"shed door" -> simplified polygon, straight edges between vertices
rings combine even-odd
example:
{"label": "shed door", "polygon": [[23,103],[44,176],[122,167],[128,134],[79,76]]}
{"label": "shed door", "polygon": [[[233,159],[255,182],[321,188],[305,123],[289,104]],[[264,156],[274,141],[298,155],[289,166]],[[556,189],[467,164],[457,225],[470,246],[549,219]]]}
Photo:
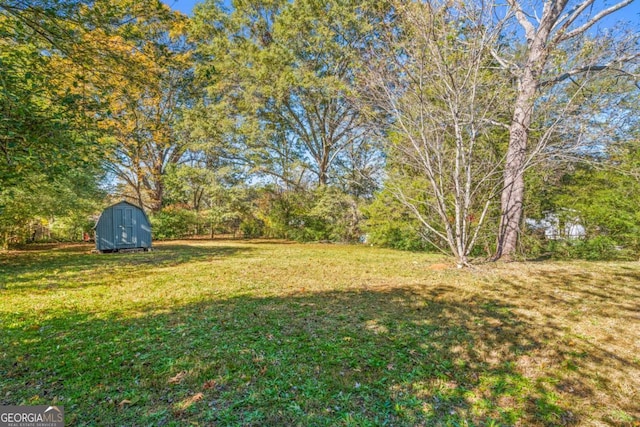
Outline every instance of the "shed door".
{"label": "shed door", "polygon": [[135,246],[136,242],[136,238],[134,232],[134,213],[132,208],[126,207],[119,207],[114,209],[115,223],[115,242],[117,248]]}

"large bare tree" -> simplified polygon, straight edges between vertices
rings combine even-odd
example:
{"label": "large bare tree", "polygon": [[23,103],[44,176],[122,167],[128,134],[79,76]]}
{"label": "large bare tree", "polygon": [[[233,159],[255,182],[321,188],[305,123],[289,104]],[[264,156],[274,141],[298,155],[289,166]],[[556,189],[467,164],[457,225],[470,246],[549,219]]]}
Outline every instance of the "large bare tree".
{"label": "large bare tree", "polygon": [[[594,31],[596,24],[615,12],[630,4],[634,0],[623,0],[608,6],[601,6],[594,0],[545,0],[542,4],[517,0],[508,0],[510,11],[526,40],[522,51],[514,51],[508,57],[494,49],[493,55],[503,68],[509,70],[515,78],[517,95],[512,103],[512,115],[509,127],[509,142],[504,171],[504,183],[501,196],[501,217],[495,259],[510,259],[516,251],[520,226],[522,219],[525,186],[524,181],[525,170],[535,156],[543,151],[551,138],[553,126],[561,122],[565,106],[558,106],[557,117],[547,129],[540,130],[532,147],[531,140],[532,126],[540,100],[549,95],[558,85],[571,81],[580,89],[585,86],[579,79],[605,71],[614,71],[623,75],[629,75],[624,65],[638,60],[638,31],[622,34],[612,32],[602,33],[590,38],[591,43],[583,43],[590,31]],[[567,99],[568,104],[576,99],[575,95]]]}

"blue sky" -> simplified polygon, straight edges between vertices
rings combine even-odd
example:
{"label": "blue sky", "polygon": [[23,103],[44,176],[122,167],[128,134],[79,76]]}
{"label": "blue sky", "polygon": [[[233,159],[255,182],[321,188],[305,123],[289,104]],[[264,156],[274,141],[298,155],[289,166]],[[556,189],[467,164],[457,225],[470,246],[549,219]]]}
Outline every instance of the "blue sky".
{"label": "blue sky", "polygon": [[[605,25],[613,25],[617,20],[622,20],[630,22],[637,27],[640,32],[640,1],[636,0],[620,11],[617,12],[606,20]],[[188,15],[191,15],[194,5],[203,1],[204,0],[161,0],[166,4],[176,10],[178,10]],[[603,0],[598,6],[602,7],[604,5],[611,4],[614,2],[610,0]]]}

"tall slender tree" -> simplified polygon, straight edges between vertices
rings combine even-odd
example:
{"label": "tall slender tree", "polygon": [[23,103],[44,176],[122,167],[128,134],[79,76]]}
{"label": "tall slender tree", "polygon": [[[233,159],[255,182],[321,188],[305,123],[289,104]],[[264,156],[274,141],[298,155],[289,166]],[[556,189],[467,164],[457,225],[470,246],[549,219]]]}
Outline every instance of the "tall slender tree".
{"label": "tall slender tree", "polygon": [[[484,229],[488,213],[498,191],[502,157],[500,143],[504,131],[498,124],[504,114],[504,101],[510,96],[504,89],[502,72],[498,69],[490,53],[501,37],[501,27],[486,25],[493,19],[492,8],[480,4],[453,1],[445,4],[395,2],[396,17],[389,26],[378,31],[380,37],[370,54],[370,67],[362,76],[364,97],[375,108],[382,110],[388,118],[390,173],[386,185],[421,223],[424,237],[435,246],[455,256],[460,266],[468,264],[470,254]],[[379,50],[380,42],[385,48]]]}
{"label": "tall slender tree", "polygon": [[544,150],[554,131],[553,124],[561,123],[563,106],[555,106],[559,117],[537,135],[534,146],[531,148],[532,126],[535,121],[536,109],[542,99],[560,84],[583,78],[593,77],[595,73],[611,71],[623,77],[629,75],[628,64],[638,61],[638,31],[622,35],[612,32],[599,34],[598,43],[584,44],[585,34],[605,18],[630,4],[634,0],[624,0],[608,5],[600,5],[594,0],[544,0],[541,11],[534,3],[529,4],[521,0],[508,0],[510,9],[526,39],[522,52],[515,52],[508,57],[494,49],[494,58],[506,69],[511,71],[516,81],[517,94],[512,105],[512,116],[509,127],[509,142],[504,171],[504,182],[501,197],[501,216],[495,259],[509,259],[515,254],[522,217],[525,186],[524,173],[532,158]]}

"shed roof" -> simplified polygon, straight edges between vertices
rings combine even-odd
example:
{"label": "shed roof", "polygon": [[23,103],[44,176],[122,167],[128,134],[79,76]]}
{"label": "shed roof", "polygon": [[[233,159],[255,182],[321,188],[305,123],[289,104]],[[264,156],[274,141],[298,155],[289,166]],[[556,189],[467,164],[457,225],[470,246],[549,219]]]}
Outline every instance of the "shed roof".
{"label": "shed roof", "polygon": [[[103,212],[118,205],[122,204],[126,204],[131,206],[140,210],[149,224],[151,223],[144,209],[143,208],[124,199],[120,201],[104,208],[102,211]],[[102,216],[102,213],[96,222],[96,224],[93,228],[95,229]]]}

